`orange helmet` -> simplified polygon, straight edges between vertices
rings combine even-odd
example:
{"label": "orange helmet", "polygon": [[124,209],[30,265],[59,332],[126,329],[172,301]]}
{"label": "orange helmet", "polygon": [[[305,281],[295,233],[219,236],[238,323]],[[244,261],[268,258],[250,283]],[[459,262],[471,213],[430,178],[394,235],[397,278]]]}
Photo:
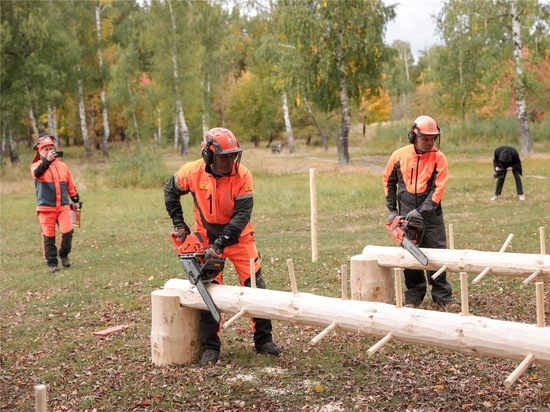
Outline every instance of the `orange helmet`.
{"label": "orange helmet", "polygon": [[55,136],[49,133],[45,132],[41,132],[38,137],[33,147],[33,148],[38,153],[36,153],[34,158],[33,159],[33,163],[39,160],[40,158],[39,150],[44,147],[49,146],[55,146],[56,139]]}
{"label": "orange helmet", "polygon": [[213,171],[216,173],[215,163],[216,163],[216,155],[235,154],[235,162],[236,164],[235,173],[238,169],[242,153],[242,149],[238,141],[234,135],[229,129],[219,127],[208,130],[204,137],[202,153],[202,157],[207,165],[211,166]]}
{"label": "orange helmet", "polygon": [[410,143],[415,143],[416,138],[422,136],[433,136],[440,137],[441,132],[439,127],[433,118],[424,115],[418,117],[414,122],[408,134],[408,139]]}

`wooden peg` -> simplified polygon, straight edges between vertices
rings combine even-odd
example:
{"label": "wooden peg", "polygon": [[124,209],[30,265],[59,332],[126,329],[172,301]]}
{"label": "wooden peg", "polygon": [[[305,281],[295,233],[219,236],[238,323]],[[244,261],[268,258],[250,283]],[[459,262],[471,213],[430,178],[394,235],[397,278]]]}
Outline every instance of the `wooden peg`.
{"label": "wooden peg", "polygon": [[393,334],[392,333],[388,333],[387,335],[370,348],[366,351],[369,357],[371,356],[384,346],[393,338]]}
{"label": "wooden peg", "polygon": [[326,335],[332,331],[337,327],[337,323],[333,322],[321,332],[310,341],[311,346],[315,345],[323,339]]}

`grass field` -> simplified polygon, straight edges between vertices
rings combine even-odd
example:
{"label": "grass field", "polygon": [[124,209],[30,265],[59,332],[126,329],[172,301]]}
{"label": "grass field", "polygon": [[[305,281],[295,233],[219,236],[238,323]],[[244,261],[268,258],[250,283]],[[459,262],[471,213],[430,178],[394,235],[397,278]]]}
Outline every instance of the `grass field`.
{"label": "grass field", "polygon": [[[113,146],[110,160],[84,161],[78,148],[63,148],[84,204],[82,227],[75,229],[72,267],[51,275],[42,259],[33,185],[28,168],[32,154],[23,152],[19,166],[2,166],[0,223],[1,237],[1,393],[0,410],[34,411],[34,385],[45,383],[48,388],[48,411],[500,411],[550,411],[550,368],[533,364],[509,390],[503,383],[519,362],[500,358],[478,357],[400,342],[391,342],[370,358],[365,352],[378,340],[372,337],[335,331],[314,347],[308,343],[321,329],[274,321],[274,338],[285,350],[280,360],[254,354],[248,321],[242,318],[222,333],[222,351],[219,364],[202,370],[197,364],[156,367],[151,364],[150,335],[150,294],[171,278],[184,276],[170,240],[171,224],[164,208],[162,186],[183,162],[200,156],[196,146],[186,159],[155,147],[129,152]],[[269,289],[291,291],[286,260],[292,258],[299,291],[334,297],[341,296],[339,269],[367,245],[394,246],[383,225],[387,217],[380,174],[391,151],[404,143],[401,137],[392,142],[371,138],[363,145],[355,135],[350,150],[353,163],[338,169],[336,151],[298,145],[296,153],[272,154],[270,149],[245,145],[243,163],[253,172],[255,187],[253,222]],[[443,205],[447,225],[453,223],[455,248],[498,251],[510,233],[515,234],[507,252],[540,254],[539,227],[550,228],[550,140],[535,141],[536,155],[523,159],[525,202],[518,201],[512,177],[508,175],[501,198],[491,203],[495,182],[492,175],[492,151],[500,142],[488,140],[462,146],[449,141],[450,178]],[[472,315],[525,323],[536,323],[534,284],[523,286],[521,279],[488,275],[478,285],[470,285],[470,310]],[[316,169],[319,260],[311,263],[309,169]],[[130,325],[127,330],[100,339],[91,334],[95,331],[122,324]],[[545,279],[546,325],[550,322],[550,282]],[[458,300],[460,288],[458,274],[447,274]],[[229,263],[225,283],[237,284],[235,272]],[[185,215],[192,218],[190,197],[184,199]],[[427,297],[421,308],[436,311]]]}

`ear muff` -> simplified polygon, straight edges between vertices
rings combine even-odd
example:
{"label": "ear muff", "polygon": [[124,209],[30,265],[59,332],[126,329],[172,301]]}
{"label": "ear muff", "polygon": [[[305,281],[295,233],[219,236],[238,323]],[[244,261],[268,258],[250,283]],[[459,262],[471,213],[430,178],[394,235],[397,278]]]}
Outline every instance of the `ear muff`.
{"label": "ear muff", "polygon": [[214,154],[218,152],[218,154],[223,152],[223,150],[219,143],[214,140],[210,138],[208,138],[205,145],[204,149],[203,149],[201,154],[203,159],[207,165],[212,165],[214,162]]}
{"label": "ear muff", "polygon": [[214,154],[212,150],[210,150],[210,146],[212,146],[213,142],[212,140],[208,139],[202,151],[202,157],[206,164],[208,165],[212,165],[213,163],[214,158]]}
{"label": "ear muff", "polygon": [[417,128],[417,124],[415,123],[414,122],[411,128],[408,133],[408,142],[414,144],[417,136],[417,134],[415,130]]}

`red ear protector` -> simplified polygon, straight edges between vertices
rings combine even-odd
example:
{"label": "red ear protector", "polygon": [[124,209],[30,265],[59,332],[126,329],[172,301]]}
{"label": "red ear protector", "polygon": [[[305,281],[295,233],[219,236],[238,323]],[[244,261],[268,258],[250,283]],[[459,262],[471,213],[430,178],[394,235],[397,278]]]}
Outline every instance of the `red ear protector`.
{"label": "red ear protector", "polygon": [[[414,144],[418,135],[419,134],[415,130],[421,131],[417,128],[417,124],[415,123],[414,122],[408,133],[408,142]],[[438,134],[436,137],[436,139],[440,137],[440,129],[438,125],[436,123],[437,131],[438,129]]]}
{"label": "red ear protector", "polygon": [[[210,138],[207,138],[205,146],[202,151],[202,157],[206,164],[211,166],[214,162],[214,153],[220,153],[222,150],[222,148],[217,142]],[[210,149],[211,146],[213,146],[213,150]]]}

